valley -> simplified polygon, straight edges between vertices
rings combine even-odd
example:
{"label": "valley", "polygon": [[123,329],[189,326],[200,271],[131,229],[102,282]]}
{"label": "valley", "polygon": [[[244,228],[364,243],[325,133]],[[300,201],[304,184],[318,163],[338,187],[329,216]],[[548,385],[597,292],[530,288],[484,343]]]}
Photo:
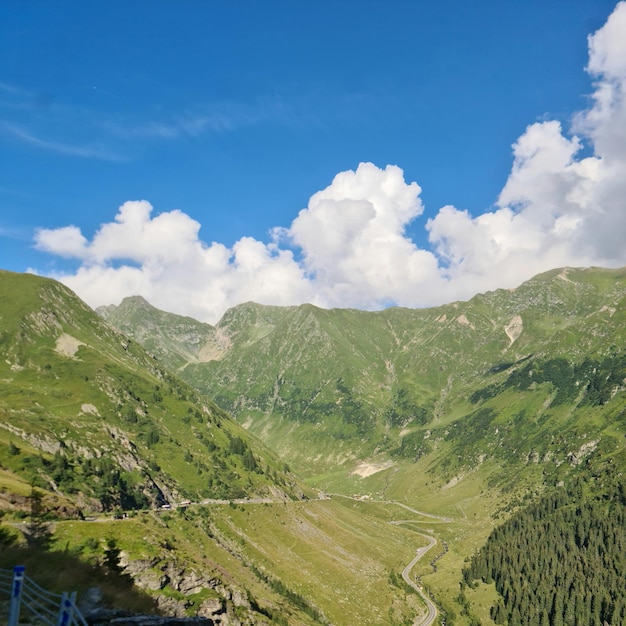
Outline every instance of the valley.
{"label": "valley", "polygon": [[[52,533],[51,552],[38,558],[55,560],[62,551],[96,567],[103,566],[109,543],[119,550],[119,568],[165,614],[206,616],[218,624],[421,624],[492,625],[501,599],[492,582],[463,583],[463,570],[496,528],[540,499],[583,480],[582,498],[601,498],[608,481],[620,481],[626,466],[626,270],[565,268],[542,274],[513,290],[478,295],[471,300],[423,310],[393,308],[378,312],[243,304],[228,311],[216,326],[164,312],[137,296],[93,312],[61,284],[32,276],[0,272],[0,504],[2,527],[10,530],[27,517],[34,488],[41,494]],[[3,551],[3,559],[28,548],[17,534]]]}

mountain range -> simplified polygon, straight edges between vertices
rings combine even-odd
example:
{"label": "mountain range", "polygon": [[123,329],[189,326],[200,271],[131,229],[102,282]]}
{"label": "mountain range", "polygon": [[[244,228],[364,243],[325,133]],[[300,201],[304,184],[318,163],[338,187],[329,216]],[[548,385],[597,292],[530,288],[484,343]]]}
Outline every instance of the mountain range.
{"label": "mountain range", "polygon": [[391,308],[378,312],[243,304],[228,310],[215,326],[159,310],[137,295],[93,312],[62,284],[35,276],[0,272],[0,507],[15,524],[26,514],[33,487],[42,491],[49,516],[55,520],[54,546],[72,550],[88,561],[103,562],[106,537],[121,546],[120,566],[169,613],[206,615],[219,624],[256,623],[410,624],[428,607],[400,575],[419,545],[434,547],[412,571],[438,602],[438,619],[450,624],[494,623],[497,590],[486,583],[457,594],[465,561],[484,544],[492,529],[532,502],[582,477],[620,476],[626,467],[626,269],[562,268],[538,276],[514,289],[480,294],[470,300],[423,310]]}
{"label": "mountain range", "polygon": [[446,453],[440,464],[452,472],[473,466],[481,459],[504,457],[508,463],[540,459],[552,470],[565,460],[590,453],[592,447],[614,447],[615,415],[620,413],[625,370],[626,272],[622,270],[578,269],[565,268],[540,275],[516,288],[478,295],[469,301],[423,310],[393,308],[378,312],[324,310],[308,305],[280,308],[247,303],[227,311],[216,327],[156,310],[140,297],[127,298],[117,307],[107,307],[97,311],[111,324],[146,347],[182,379],[221,406],[314,484],[317,477],[339,469],[352,471],[372,460],[416,459],[440,449]]}

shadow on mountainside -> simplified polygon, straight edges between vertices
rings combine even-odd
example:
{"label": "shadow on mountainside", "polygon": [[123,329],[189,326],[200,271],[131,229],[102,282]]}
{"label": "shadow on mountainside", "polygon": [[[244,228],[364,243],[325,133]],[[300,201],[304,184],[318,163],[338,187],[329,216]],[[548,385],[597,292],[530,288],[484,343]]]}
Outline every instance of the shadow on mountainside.
{"label": "shadow on mountainside", "polygon": [[17,565],[23,565],[27,575],[37,584],[52,593],[77,592],[77,603],[80,607],[88,596],[88,589],[99,588],[101,597],[100,607],[110,609],[120,609],[135,613],[146,613],[159,614],[155,600],[145,593],[133,586],[131,577],[121,574],[116,566],[115,547],[110,545],[103,552],[101,561],[90,563],[80,559],[78,555],[67,551],[50,550],[14,543],[18,538],[5,527],[0,526],[0,569],[12,569]]}

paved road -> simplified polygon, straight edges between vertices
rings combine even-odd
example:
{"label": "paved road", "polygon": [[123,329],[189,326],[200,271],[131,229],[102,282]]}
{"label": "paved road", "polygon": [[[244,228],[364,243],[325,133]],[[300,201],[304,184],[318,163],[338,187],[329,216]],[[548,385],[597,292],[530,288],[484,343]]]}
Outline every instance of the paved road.
{"label": "paved road", "polygon": [[[435,538],[429,535],[418,533],[421,536],[427,539],[429,544],[416,550],[416,555],[404,569],[402,573],[402,577],[407,584],[417,591],[426,604],[428,610],[426,616],[418,618],[414,621],[413,626],[432,626],[437,616],[438,612],[436,606],[417,584],[410,577],[410,573],[412,569],[416,564],[437,542]],[[401,502],[385,500],[364,500],[361,498],[339,494],[327,494],[334,497],[338,496],[355,500],[388,504],[392,504],[403,508],[417,515],[425,517],[445,523],[452,522],[452,518],[445,517],[427,513],[414,509]],[[393,524],[412,523],[419,520],[396,520],[389,522]]]}
{"label": "paved road", "polygon": [[401,502],[388,500],[381,500],[333,493],[329,493],[328,496],[333,497],[339,497],[368,503],[391,504],[401,507],[415,514],[432,519],[447,523],[454,521],[452,518],[445,517],[416,510]]}
{"label": "paved road", "polygon": [[405,582],[418,592],[424,601],[428,610],[427,615],[414,621],[413,626],[431,626],[434,622],[437,616],[437,608],[427,595],[423,592],[422,588],[413,581],[410,576],[410,572],[417,562],[437,543],[434,537],[420,533],[420,535],[428,540],[429,544],[416,550],[415,556],[402,572],[402,576]]}
{"label": "paved road", "polygon": [[[437,542],[435,538],[429,535],[416,533],[428,540],[428,545],[418,548],[414,557],[401,573],[404,581],[418,593],[424,601],[428,610],[426,616],[418,618],[414,621],[413,626],[432,626],[438,614],[436,606],[417,584],[410,577],[410,572],[416,564]],[[160,510],[191,506],[214,504],[228,504],[232,502],[239,504],[258,504],[283,502],[269,498],[253,498],[249,499],[224,500],[220,499],[206,499],[198,502],[186,501],[168,504]],[[362,501],[397,505],[415,514],[445,523],[453,521],[453,519],[423,512],[412,508],[401,502],[385,500],[364,500]],[[84,519],[87,521],[93,521],[97,522],[112,521],[109,517],[98,516]],[[327,494],[326,496],[341,497],[358,501],[362,498],[340,494]],[[395,520],[388,523],[395,524],[411,523],[418,520]],[[12,524],[18,526],[20,522]],[[326,499],[325,496],[318,499]]]}
{"label": "paved road", "polygon": [[400,502],[394,501],[383,501],[390,504],[394,504],[403,508],[418,515],[426,517],[448,523],[454,520],[450,518],[427,513],[416,510]]}

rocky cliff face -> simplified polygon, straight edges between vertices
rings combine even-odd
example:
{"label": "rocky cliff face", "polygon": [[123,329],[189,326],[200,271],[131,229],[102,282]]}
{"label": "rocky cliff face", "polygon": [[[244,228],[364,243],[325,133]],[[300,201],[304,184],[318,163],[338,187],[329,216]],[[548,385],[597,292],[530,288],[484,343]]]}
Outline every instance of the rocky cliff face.
{"label": "rocky cliff face", "polygon": [[[138,626],[250,626],[266,623],[263,616],[254,611],[246,593],[241,589],[224,584],[218,577],[210,577],[193,568],[186,567],[174,558],[165,562],[156,558],[151,560],[141,559],[131,560],[126,552],[121,551],[118,565],[122,570],[122,574],[130,577],[137,588],[146,590],[156,597],[161,615],[145,614],[134,614],[126,610],[102,608],[103,596],[100,588],[92,587],[81,597],[79,608],[90,625]],[[198,605],[188,598],[200,594],[204,597]],[[157,593],[166,589],[170,590],[162,594]]]}
{"label": "rocky cliff face", "polygon": [[[157,593],[158,607],[167,615],[181,618],[187,616],[191,603],[184,598],[205,592],[206,597],[194,610],[199,617],[210,618],[214,624],[226,626],[241,626],[258,623],[258,616],[251,611],[250,603],[245,592],[237,588],[227,587],[218,577],[208,577],[195,569],[191,569],[172,558],[163,564],[159,559],[130,561],[125,553],[121,553],[120,563],[124,573],[132,577],[134,584],[140,588],[155,592],[170,588],[183,598]],[[238,611],[238,616],[234,616],[236,608],[243,609]],[[242,618],[241,614],[248,612],[248,616]]]}

